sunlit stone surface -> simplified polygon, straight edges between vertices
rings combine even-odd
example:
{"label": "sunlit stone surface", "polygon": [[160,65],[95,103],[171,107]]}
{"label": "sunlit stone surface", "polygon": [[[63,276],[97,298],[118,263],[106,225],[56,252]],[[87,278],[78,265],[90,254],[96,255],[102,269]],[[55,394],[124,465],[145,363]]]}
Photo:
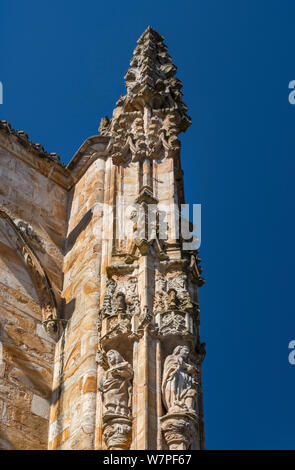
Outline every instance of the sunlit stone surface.
{"label": "sunlit stone surface", "polygon": [[[99,134],[86,140],[67,167],[60,163],[58,155],[47,153],[41,145],[32,143],[25,132],[13,130],[5,120],[0,123],[0,449],[199,449],[204,447],[201,363],[205,354],[204,344],[200,344],[198,289],[203,283],[197,251],[183,251],[182,240],[173,229],[180,222],[177,210],[166,210],[184,203],[183,181],[178,134],[186,130],[191,122],[182,99],[181,82],[175,77],[176,69],[159,34],[149,26],[139,40],[125,78],[127,93],[119,98],[111,120],[107,116],[100,121]],[[163,241],[160,222],[164,214],[168,233]],[[152,230],[147,218],[150,209],[153,215]],[[117,236],[123,226],[124,236]]]}

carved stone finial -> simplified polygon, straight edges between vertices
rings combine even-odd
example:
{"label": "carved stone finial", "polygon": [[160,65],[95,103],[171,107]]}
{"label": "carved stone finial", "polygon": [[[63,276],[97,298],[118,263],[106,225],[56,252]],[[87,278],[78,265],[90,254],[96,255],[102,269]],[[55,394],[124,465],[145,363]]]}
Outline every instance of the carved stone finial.
{"label": "carved stone finial", "polygon": [[182,85],[180,81],[174,77],[177,69],[173,64],[171,58],[168,53],[166,45],[163,43],[164,38],[150,26],[149,26],[140,37],[128,70],[125,75],[127,94],[121,100],[125,111],[135,111],[143,108],[145,104],[155,109],[163,108],[174,109],[179,111],[181,115],[180,126],[183,131],[190,125],[190,119],[186,114],[187,108],[182,101],[182,95],[181,91]]}
{"label": "carved stone finial", "polygon": [[100,124],[98,130],[100,135],[103,136],[107,136],[109,133],[109,126],[110,122],[108,116],[106,116],[101,119]]}
{"label": "carved stone finial", "polygon": [[180,145],[177,135],[185,131],[191,123],[191,119],[187,114],[187,106],[182,102],[181,83],[174,75],[177,69],[173,64],[162,36],[149,26],[139,39],[130,66],[125,75],[125,80],[127,93],[121,96],[117,103],[117,107],[114,111],[111,122],[100,126],[101,130],[111,137],[107,151],[112,155],[113,164],[118,165],[131,161],[142,161],[146,159],[161,159],[167,157],[176,158],[179,153]]}

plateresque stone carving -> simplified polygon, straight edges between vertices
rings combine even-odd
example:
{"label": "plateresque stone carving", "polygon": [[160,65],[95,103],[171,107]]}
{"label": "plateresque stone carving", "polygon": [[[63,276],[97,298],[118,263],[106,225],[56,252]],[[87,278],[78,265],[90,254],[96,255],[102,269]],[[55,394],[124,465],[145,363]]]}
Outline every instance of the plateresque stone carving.
{"label": "plateresque stone carving", "polygon": [[169,281],[168,286],[168,294],[171,290],[175,291],[175,297],[173,294],[170,298],[172,299],[170,301],[175,309],[174,304],[181,310],[191,309],[193,306],[191,302],[190,295],[187,288],[187,276],[184,272],[179,274],[171,280]]}
{"label": "plateresque stone carving", "polygon": [[99,382],[98,388],[102,395],[103,407],[104,407],[103,418],[103,437],[108,449],[114,450],[117,449],[126,449],[130,447],[131,431],[131,410],[132,388],[131,382],[133,375],[133,371],[131,365],[125,361],[118,351],[111,350],[106,353],[109,368]]}
{"label": "plateresque stone carving", "polygon": [[107,281],[105,298],[104,299],[103,307],[100,312],[100,318],[110,317],[115,315],[120,314],[132,315],[139,314],[140,310],[140,303],[138,294],[137,277],[131,277],[126,281],[117,282],[113,279],[110,279]]}
{"label": "plateresque stone carving", "polygon": [[177,275],[173,278],[166,281],[165,277],[161,275],[156,276],[155,286],[154,309],[154,315],[170,310],[174,310],[187,311],[192,309],[193,307],[191,300],[190,295],[187,288],[187,276],[184,272]]}

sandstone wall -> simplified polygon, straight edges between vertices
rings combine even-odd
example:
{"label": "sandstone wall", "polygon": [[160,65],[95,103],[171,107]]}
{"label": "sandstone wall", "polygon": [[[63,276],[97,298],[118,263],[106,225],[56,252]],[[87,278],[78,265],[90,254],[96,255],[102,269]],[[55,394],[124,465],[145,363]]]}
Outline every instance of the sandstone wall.
{"label": "sandstone wall", "polygon": [[57,345],[52,404],[50,420],[49,449],[90,449],[94,447],[96,397],[97,391],[97,365],[95,359],[97,348],[97,327],[96,322],[99,305],[100,287],[101,245],[101,232],[102,228],[101,219],[103,215],[102,205],[105,195],[104,187],[107,176],[105,159],[99,157],[87,170],[70,193],[69,214],[69,221],[64,263],[64,286],[63,290],[64,306],[64,315],[68,322],[65,333]]}
{"label": "sandstone wall", "polygon": [[43,161],[36,155],[25,149],[11,136],[6,136],[0,133],[0,208],[1,214],[8,214],[9,218],[0,218],[0,449],[46,449],[48,440],[48,423],[51,394],[55,341],[48,336],[43,327],[41,305],[38,290],[27,263],[26,257],[22,256],[21,237],[26,240],[29,248],[33,250],[42,265],[51,285],[59,308],[62,283],[62,272],[63,250],[66,232],[67,190],[47,176],[52,166],[51,161]]}

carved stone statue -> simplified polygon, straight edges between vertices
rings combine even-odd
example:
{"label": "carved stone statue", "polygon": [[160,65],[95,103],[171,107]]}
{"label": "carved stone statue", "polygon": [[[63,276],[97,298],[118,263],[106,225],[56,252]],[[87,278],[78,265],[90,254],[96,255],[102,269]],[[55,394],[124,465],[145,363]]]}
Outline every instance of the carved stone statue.
{"label": "carved stone statue", "polygon": [[138,295],[137,290],[137,278],[133,276],[128,279],[126,289],[126,295],[128,298],[132,298]]}
{"label": "carved stone statue", "polygon": [[195,366],[189,359],[190,349],[186,346],[177,346],[174,350],[172,355],[170,355],[165,359],[162,383],[162,387],[163,401],[168,413],[186,412],[197,413],[197,388],[198,384],[197,379],[197,370]]}
{"label": "carved stone statue", "polygon": [[165,311],[166,307],[166,301],[165,303],[166,295],[166,281],[164,277],[165,276],[159,275],[156,278],[155,283],[155,287],[154,308],[154,314],[156,315]]}
{"label": "carved stone statue", "polygon": [[133,371],[130,364],[124,360],[120,353],[114,350],[111,350],[106,353],[109,368],[101,379],[98,388],[102,394],[105,411],[105,414],[112,414],[124,416],[131,416],[131,380],[133,376]]}
{"label": "carved stone statue", "polygon": [[116,281],[110,278],[107,282],[106,287],[106,291],[102,310],[101,311],[103,317],[107,316],[111,316],[113,313],[112,304],[113,298],[117,285]]}
{"label": "carved stone statue", "polygon": [[126,311],[126,307],[127,309],[125,295],[123,292],[118,292],[116,296],[116,312],[119,313],[124,314]]}
{"label": "carved stone statue", "polygon": [[133,276],[128,279],[126,289],[126,297],[128,300],[128,309],[127,307],[128,314],[133,315],[138,315],[140,312],[140,303],[138,293],[138,282],[137,278]]}
{"label": "carved stone statue", "polygon": [[167,307],[170,311],[171,310],[177,309],[177,292],[174,288],[170,288],[168,291],[167,296]]}
{"label": "carved stone statue", "polygon": [[104,318],[114,316],[118,314],[136,315],[140,313],[140,302],[138,294],[137,278],[133,276],[126,281],[116,281],[113,279],[108,279],[106,286],[106,292],[104,300],[103,307],[100,312],[100,316],[101,320]]}
{"label": "carved stone statue", "polygon": [[[102,400],[104,409],[103,416],[103,438],[109,450],[118,450],[127,449],[130,447],[132,431],[131,410],[132,389],[131,380],[133,376],[133,371],[130,364],[122,357],[118,351],[109,350],[106,355],[109,368],[99,382],[98,388],[102,395]],[[101,363],[101,353],[97,361]]]}

